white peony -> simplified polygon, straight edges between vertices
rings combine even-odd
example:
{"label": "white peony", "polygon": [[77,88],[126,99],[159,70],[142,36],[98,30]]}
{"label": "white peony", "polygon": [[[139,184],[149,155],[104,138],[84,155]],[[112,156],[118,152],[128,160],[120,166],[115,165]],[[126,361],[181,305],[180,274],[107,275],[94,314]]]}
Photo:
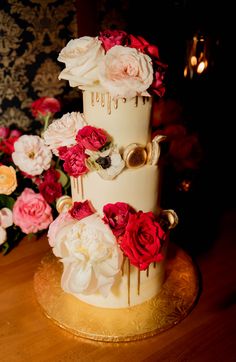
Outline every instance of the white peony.
{"label": "white peony", "polygon": [[70,86],[75,87],[95,85],[99,82],[98,75],[98,65],[103,58],[105,52],[102,46],[102,42],[96,38],[85,36],[78,39],[74,39],[69,41],[67,45],[61,51],[58,56],[58,60],[65,63],[65,69],[59,74],[59,79],[64,79],[69,81]]}
{"label": "white peony", "polygon": [[83,128],[86,124],[83,115],[79,112],[72,112],[64,114],[61,119],[57,119],[52,122],[44,133],[43,136],[45,143],[51,149],[54,154],[58,156],[57,148],[64,146],[71,146],[77,143],[75,139],[77,133],[79,129]]}
{"label": "white peony", "polygon": [[49,148],[45,145],[43,140],[39,136],[31,135],[23,135],[14,143],[14,147],[15,151],[12,154],[12,158],[15,165],[19,167],[20,170],[32,176],[39,175],[45,170],[49,169],[51,164],[52,154]]}
{"label": "white peony", "polygon": [[114,99],[120,97],[131,98],[140,95],[148,95],[147,90],[153,82],[153,72],[152,61],[149,56],[138,51],[137,49],[117,45],[109,49],[99,67],[99,77],[101,85],[110,92]]}
{"label": "white peony", "polygon": [[99,291],[102,295],[107,296],[114,282],[117,275],[120,271],[123,255],[119,248],[115,237],[110,229],[101,219],[97,214],[93,214],[79,221],[75,219],[75,223],[65,227],[58,235],[53,251],[57,256],[61,257],[64,267],[61,283],[63,290],[76,296],[80,294],[90,294]]}
{"label": "white peony", "polygon": [[5,207],[0,210],[0,227],[1,225],[4,229],[5,228],[9,227],[13,225],[13,215],[12,211],[8,208]]}
{"label": "white peony", "polygon": [[1,226],[0,227],[0,245],[4,243],[7,239],[7,234],[5,229]]}

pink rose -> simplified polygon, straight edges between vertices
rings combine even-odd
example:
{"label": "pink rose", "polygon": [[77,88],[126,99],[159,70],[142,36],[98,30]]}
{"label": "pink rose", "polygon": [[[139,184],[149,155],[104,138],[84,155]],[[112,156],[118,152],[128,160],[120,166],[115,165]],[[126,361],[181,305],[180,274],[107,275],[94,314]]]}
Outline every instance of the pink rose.
{"label": "pink rose", "polygon": [[48,113],[53,114],[59,112],[61,108],[60,102],[56,99],[51,97],[41,97],[32,103],[31,106],[32,113],[34,117],[39,117],[46,116]]}
{"label": "pink rose", "polygon": [[17,129],[14,129],[10,131],[10,137],[15,137],[19,138],[22,134],[22,132],[21,131]]}
{"label": "pink rose", "polygon": [[74,202],[73,206],[69,211],[70,215],[75,219],[80,220],[88,216],[93,214],[95,212],[92,207],[89,201],[87,200],[84,202]]}
{"label": "pink rose", "polygon": [[74,220],[70,214],[68,213],[70,212],[63,212],[58,215],[58,216],[50,225],[48,231],[48,235],[47,233],[49,243],[51,247],[54,247],[56,243],[57,237],[57,233],[65,226],[69,224],[70,222],[74,222]]}
{"label": "pink rose", "polygon": [[63,165],[64,170],[71,176],[76,177],[77,177],[84,174],[88,172],[88,169],[85,162],[87,157],[84,152],[84,150],[78,143],[77,145],[70,147],[61,147],[57,150],[59,150],[59,157],[63,160],[65,161]]}
{"label": "pink rose", "polygon": [[103,216],[103,221],[107,224],[108,224],[112,231],[115,236],[118,237],[124,234],[129,218],[130,214],[134,214],[136,212],[135,211],[132,207],[125,203],[121,202],[116,202],[118,203],[112,204],[110,203],[105,205],[103,208],[104,218]]}
{"label": "pink rose", "polygon": [[8,127],[1,126],[0,129],[0,140],[1,138],[5,139],[9,136],[10,130]]}
{"label": "pink rose", "polygon": [[76,141],[82,146],[86,149],[92,150],[93,151],[97,151],[101,149],[106,143],[107,141],[107,137],[106,133],[102,129],[91,126],[86,126],[81,129],[78,132],[76,137]]}
{"label": "pink rose", "polygon": [[100,32],[98,39],[102,41],[102,44],[105,50],[106,51],[107,51],[111,48],[116,45],[127,45],[127,34],[125,31],[119,30],[108,30],[110,29]]}
{"label": "pink rose", "polygon": [[46,229],[50,224],[53,220],[51,208],[45,200],[41,194],[35,192],[29,188],[25,188],[25,189],[17,199],[14,205],[13,210],[13,221],[16,225],[20,227],[23,232],[27,234],[32,233],[37,233],[38,231]]}
{"label": "pink rose", "polygon": [[137,266],[140,270],[144,270],[153,262],[159,262],[163,259],[162,250],[162,246],[166,236],[159,223],[156,221],[155,216],[151,211],[146,213],[139,211],[138,213],[130,215],[126,229],[125,234],[120,239],[120,246],[125,255],[129,258],[131,264]]}

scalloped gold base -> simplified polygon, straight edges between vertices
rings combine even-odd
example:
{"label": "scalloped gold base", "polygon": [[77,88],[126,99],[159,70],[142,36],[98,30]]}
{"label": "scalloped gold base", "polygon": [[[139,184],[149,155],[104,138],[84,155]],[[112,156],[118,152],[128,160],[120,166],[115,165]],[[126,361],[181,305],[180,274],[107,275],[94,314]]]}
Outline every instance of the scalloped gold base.
{"label": "scalloped gold base", "polygon": [[42,260],[39,267],[34,276],[34,287],[37,299],[47,317],[64,329],[75,335],[86,338],[99,341],[115,342],[140,340],[157,334],[172,327],[178,323],[189,314],[196,302],[199,292],[199,283],[197,270],[191,258],[180,248],[170,243],[167,260],[166,269],[166,278],[161,291],[157,296],[142,304],[130,308],[114,309],[109,309],[96,307],[89,305],[66,293],[62,290],[60,284],[62,269],[62,265],[56,257],[51,253],[47,254]]}

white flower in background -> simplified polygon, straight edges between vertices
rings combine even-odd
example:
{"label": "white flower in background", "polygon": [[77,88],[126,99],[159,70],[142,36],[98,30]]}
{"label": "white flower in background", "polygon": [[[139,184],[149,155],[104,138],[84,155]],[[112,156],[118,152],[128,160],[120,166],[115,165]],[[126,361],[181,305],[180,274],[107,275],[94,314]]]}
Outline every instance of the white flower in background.
{"label": "white flower in background", "polygon": [[64,79],[69,81],[70,86],[74,87],[77,86],[87,86],[93,85],[99,82],[98,75],[98,65],[104,56],[105,51],[102,46],[102,42],[96,38],[85,36],[78,39],[74,39],[69,41],[67,45],[61,51],[58,57],[58,60],[65,63],[65,69],[59,74],[59,79]]}
{"label": "white flower in background", "polygon": [[7,239],[7,234],[5,229],[1,226],[0,227],[0,245],[4,243]]}
{"label": "white flower in background", "polygon": [[[61,247],[57,249],[57,256],[61,257],[64,267],[61,283],[63,290],[77,296],[82,293],[89,294],[99,291],[102,295],[107,296],[114,282],[117,275],[120,271],[123,255],[118,245],[115,237],[110,229],[101,219],[97,214],[93,214],[78,221],[76,219],[74,225],[65,228],[62,238],[59,237],[56,243],[59,242]],[[53,251],[58,246],[54,245]],[[60,249],[60,256],[58,253]]]}
{"label": "white flower in background", "polygon": [[32,176],[39,175],[45,170],[49,169],[51,164],[52,154],[49,148],[45,145],[43,140],[39,136],[29,135],[23,135],[15,142],[14,146],[15,150],[12,154],[12,158],[15,165],[19,167],[20,170]]}
{"label": "white flower in background", "polygon": [[83,115],[79,112],[72,112],[64,114],[61,119],[57,119],[52,122],[44,133],[43,136],[46,145],[51,149],[54,154],[58,156],[57,148],[64,146],[71,146],[77,143],[75,139],[77,133],[79,129],[83,128],[86,124]]}
{"label": "white flower in background", "polygon": [[145,91],[149,88],[153,81],[153,70],[152,61],[149,56],[138,51],[138,49],[117,45],[108,50],[103,60],[99,66],[99,77],[101,85],[110,92],[113,97],[120,97],[131,98],[137,95],[150,95]]}
{"label": "white flower in background", "polygon": [[0,210],[0,226],[4,228],[5,228],[9,227],[13,225],[13,215],[12,211],[8,208],[5,207]]}
{"label": "white flower in background", "polygon": [[125,163],[116,147],[113,146],[108,149],[102,152],[96,152],[88,150],[84,151],[90,156],[86,161],[86,162],[88,166],[91,170],[93,170],[97,171],[101,178],[108,180],[111,180],[121,173],[121,172],[125,166]]}

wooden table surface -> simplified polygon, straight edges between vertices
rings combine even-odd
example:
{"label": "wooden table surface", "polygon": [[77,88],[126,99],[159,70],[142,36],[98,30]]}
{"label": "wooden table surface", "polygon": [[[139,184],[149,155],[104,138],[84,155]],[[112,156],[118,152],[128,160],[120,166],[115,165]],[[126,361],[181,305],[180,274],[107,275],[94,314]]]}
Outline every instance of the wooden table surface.
{"label": "wooden table surface", "polygon": [[196,261],[201,271],[202,289],[198,302],[190,314],[176,326],[156,336],[141,341],[125,343],[109,343],[92,341],[76,337],[58,327],[45,317],[35,298],[33,286],[33,276],[42,258],[49,249],[46,237],[36,240],[25,239],[12,251],[6,256],[0,256],[0,361],[8,362],[15,361],[23,362],[32,361],[112,361],[167,361],[192,362],[196,361],[217,362],[227,362],[236,361],[236,310],[235,306],[236,296],[236,274],[235,270],[236,258],[235,237],[236,233],[235,212],[224,213],[219,221],[218,232],[214,242],[207,251],[196,257]]}

